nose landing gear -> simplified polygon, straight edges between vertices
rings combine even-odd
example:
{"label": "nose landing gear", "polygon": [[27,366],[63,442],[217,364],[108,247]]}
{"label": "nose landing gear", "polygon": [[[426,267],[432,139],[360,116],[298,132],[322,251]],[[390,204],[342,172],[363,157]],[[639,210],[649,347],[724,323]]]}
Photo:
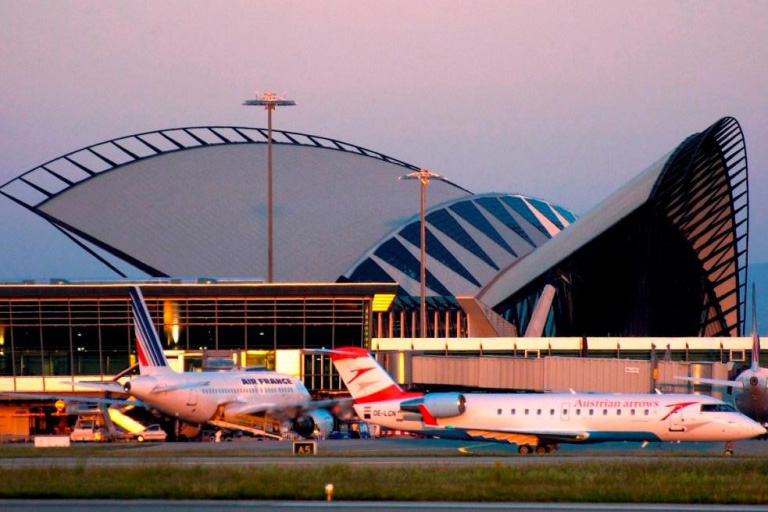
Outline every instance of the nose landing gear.
{"label": "nose landing gear", "polygon": [[727,456],[732,456],[734,453],[733,447],[733,443],[731,442],[726,442],[724,448],[724,455]]}

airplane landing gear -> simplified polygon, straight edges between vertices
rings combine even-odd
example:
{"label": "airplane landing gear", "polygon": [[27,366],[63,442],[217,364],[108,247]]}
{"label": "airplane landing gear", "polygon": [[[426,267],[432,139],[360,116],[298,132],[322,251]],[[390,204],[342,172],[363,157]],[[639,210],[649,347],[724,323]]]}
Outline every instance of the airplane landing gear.
{"label": "airplane landing gear", "polygon": [[528,455],[535,452],[538,455],[542,455],[549,454],[554,451],[555,451],[560,447],[556,444],[540,444],[535,446],[523,444],[518,446],[518,452],[522,455]]}
{"label": "airplane landing gear", "polygon": [[733,447],[733,443],[731,442],[726,442],[725,444],[724,451],[724,455],[727,456],[732,456],[734,453]]}

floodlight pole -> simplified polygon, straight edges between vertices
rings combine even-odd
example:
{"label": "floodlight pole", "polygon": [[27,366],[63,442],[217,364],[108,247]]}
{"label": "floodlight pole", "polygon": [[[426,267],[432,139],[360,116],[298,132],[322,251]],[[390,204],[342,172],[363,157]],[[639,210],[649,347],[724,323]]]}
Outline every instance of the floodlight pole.
{"label": "floodlight pole", "polygon": [[273,252],[273,232],[274,228],[273,217],[273,163],[272,140],[272,113],[275,108],[274,104],[266,104],[266,108],[268,115],[268,149],[267,178],[268,184],[267,188],[268,200],[268,272],[267,283],[273,283],[273,271],[274,265]]}
{"label": "floodlight pole", "polygon": [[277,106],[291,106],[295,105],[295,101],[282,98],[275,93],[267,92],[260,99],[257,92],[255,100],[246,100],[242,105],[253,106],[264,106],[268,114],[268,135],[267,139],[268,149],[267,176],[268,214],[268,269],[267,282],[272,284],[273,280],[274,257],[273,259],[273,235],[274,231],[273,214],[273,164],[272,141],[272,113]]}
{"label": "floodlight pole", "polygon": [[426,191],[431,179],[437,179],[444,180],[443,176],[431,172],[424,168],[422,168],[417,171],[399,177],[399,179],[418,179],[420,184],[420,328],[419,330],[421,338],[426,338],[427,330],[426,297],[426,222],[425,218],[426,204]]}

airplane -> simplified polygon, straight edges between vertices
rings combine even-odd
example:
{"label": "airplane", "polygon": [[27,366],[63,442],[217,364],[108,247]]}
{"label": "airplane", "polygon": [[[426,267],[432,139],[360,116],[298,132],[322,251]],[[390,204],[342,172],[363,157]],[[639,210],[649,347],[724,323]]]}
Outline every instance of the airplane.
{"label": "airplane", "polygon": [[140,402],[80,397],[9,393],[0,393],[5,396],[24,398],[49,398],[70,401],[139,405],[153,409],[192,424],[210,424],[219,428],[246,431],[258,435],[277,438],[281,437],[259,427],[253,415],[266,414],[283,423],[288,423],[293,431],[304,438],[316,434],[325,437],[333,430],[334,417],[327,409],[339,405],[339,400],[313,401],[304,384],[297,378],[271,371],[205,372],[177,372],[171,369],[164,354],[160,340],[139,288],[131,287],[130,292],[136,335],[140,375],[121,385],[116,382],[79,382],[75,384],[112,392],[127,393]]}
{"label": "airplane", "polygon": [[414,432],[431,437],[512,443],[517,445],[519,454],[545,454],[557,449],[560,443],[597,443],[611,441],[635,441],[644,443],[666,441],[724,441],[727,456],[733,453],[731,442],[765,434],[766,429],[721,401],[707,396],[680,394],[661,394],[513,393],[499,394],[444,392],[423,394],[403,391],[364,348],[346,347],[332,350],[308,350],[304,352],[328,354],[354,400],[353,407],[361,420],[392,429]]}
{"label": "airplane", "polygon": [[737,409],[747,416],[764,425],[768,424],[768,368],[760,367],[760,339],[757,333],[757,322],[755,304],[755,288],[753,283],[752,292],[752,345],[751,364],[749,368],[743,371],[733,380],[726,380],[706,378],[676,376],[675,379],[691,382],[695,384],[707,384],[732,388],[734,392],[734,402]]}

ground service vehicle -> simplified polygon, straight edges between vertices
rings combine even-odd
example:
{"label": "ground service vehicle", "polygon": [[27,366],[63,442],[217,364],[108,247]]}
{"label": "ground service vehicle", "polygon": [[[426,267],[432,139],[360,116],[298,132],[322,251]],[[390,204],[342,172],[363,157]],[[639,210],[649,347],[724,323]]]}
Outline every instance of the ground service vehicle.
{"label": "ground service vehicle", "polygon": [[167,437],[166,432],[162,430],[160,426],[155,424],[149,426],[144,430],[140,432],[136,433],[135,438],[138,442],[151,441],[165,441]]}
{"label": "ground service vehicle", "polygon": [[83,421],[79,422],[70,434],[70,440],[74,442],[80,441],[87,442],[101,442],[110,440],[110,437],[106,429],[89,420],[90,421]]}

